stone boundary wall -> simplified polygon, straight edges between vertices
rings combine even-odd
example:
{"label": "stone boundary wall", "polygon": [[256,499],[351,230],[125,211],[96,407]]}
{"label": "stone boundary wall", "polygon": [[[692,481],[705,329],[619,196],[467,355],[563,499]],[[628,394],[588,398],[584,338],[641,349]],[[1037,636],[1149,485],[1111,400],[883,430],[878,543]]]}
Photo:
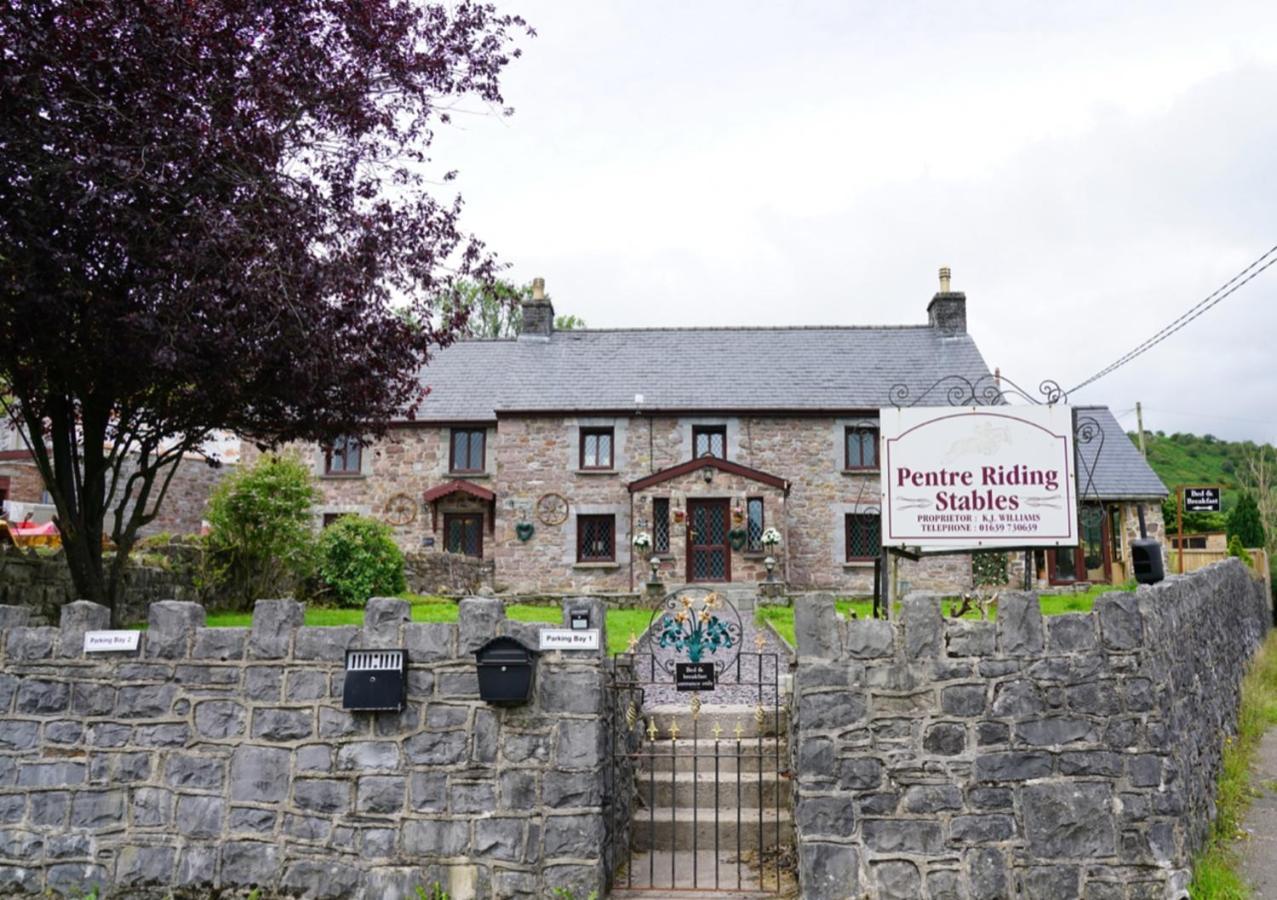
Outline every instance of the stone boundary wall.
{"label": "stone boundary wall", "polygon": [[[18,606],[30,610],[33,623],[40,624],[58,622],[60,608],[76,599],[76,592],[64,556],[61,552],[45,555],[30,549],[0,548],[0,605]],[[177,567],[171,570],[152,566],[142,566],[131,560],[126,570],[121,605],[121,621],[129,622],[145,620],[148,602],[157,596],[193,601],[197,594],[189,569]]]}
{"label": "stone boundary wall", "polygon": [[461,554],[433,550],[420,550],[405,553],[405,576],[409,589],[417,593],[467,596],[475,594],[485,587],[491,588],[494,582],[494,564],[491,559],[483,560]]}
{"label": "stone boundary wall", "polygon": [[[268,896],[412,898],[438,880],[454,899],[541,897],[561,886],[583,897],[604,887],[609,843],[602,807],[607,775],[608,693],[605,689],[606,649],[541,655],[530,704],[500,709],[479,701],[475,649],[497,634],[510,634],[535,648],[537,625],[507,621],[499,599],[463,599],[458,624],[409,622],[409,605],[397,599],[371,599],[363,627],[303,627],[303,606],[287,599],[258,602],[251,628],[205,628],[203,607],[171,600],[152,604],[139,652],[87,658],[81,651],[85,630],[108,627],[105,608],[80,601],[64,606],[60,628],[25,626],[26,610],[0,606],[0,895],[84,891],[101,884],[103,897],[165,897],[169,888],[264,888]],[[406,647],[410,659],[407,708],[401,713],[354,713],[341,710],[345,649]],[[564,606],[587,607],[603,630],[605,609],[598,600],[577,598]]]}
{"label": "stone boundary wall", "polygon": [[1131,593],[1104,594],[1091,613],[1041,617],[1036,594],[1003,593],[995,621],[943,620],[937,595],[907,596],[899,621],[841,620],[830,597],[811,597],[795,608],[798,649],[795,708],[796,815],[802,895],[807,900],[850,898],[1117,900],[1185,898],[1192,854],[1201,847],[1214,811],[1213,797],[1224,739],[1235,731],[1241,678],[1271,619],[1263,587],[1235,559]]}

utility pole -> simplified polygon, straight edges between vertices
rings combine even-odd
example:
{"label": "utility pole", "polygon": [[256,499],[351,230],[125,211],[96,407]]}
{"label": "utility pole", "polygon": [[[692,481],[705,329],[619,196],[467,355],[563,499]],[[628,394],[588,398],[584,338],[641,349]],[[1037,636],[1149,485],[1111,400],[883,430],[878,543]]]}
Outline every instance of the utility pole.
{"label": "utility pole", "polygon": [[1144,431],[1142,415],[1142,405],[1138,400],[1136,405],[1138,436],[1138,442],[1140,451],[1142,456],[1147,457]]}

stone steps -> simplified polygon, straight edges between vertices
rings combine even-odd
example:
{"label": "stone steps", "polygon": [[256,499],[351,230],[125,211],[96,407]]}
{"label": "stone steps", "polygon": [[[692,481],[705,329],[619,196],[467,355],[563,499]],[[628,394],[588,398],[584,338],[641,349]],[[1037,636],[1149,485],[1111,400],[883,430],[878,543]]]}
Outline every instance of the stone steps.
{"label": "stone steps", "polygon": [[712,760],[708,767],[702,766],[694,773],[689,766],[688,771],[668,772],[648,772],[635,778],[639,799],[644,812],[648,807],[690,809],[698,806],[721,810],[730,810],[732,815],[737,807],[756,811],[760,804],[768,809],[788,807],[791,788],[790,779],[773,771],[723,773],[720,768],[716,794]]}
{"label": "stone steps", "polygon": [[[669,741],[645,742],[635,756],[637,771],[646,774],[654,770],[658,777],[667,777],[671,771],[682,774],[693,770],[693,755],[697,757],[696,769],[712,778],[716,756],[716,743],[712,738],[693,741],[680,739],[676,748],[671,748]],[[720,777],[734,776],[738,769],[742,772],[776,771],[779,751],[779,769],[784,770],[789,767],[789,755],[785,741],[774,738],[761,738],[762,751],[760,760],[759,738],[742,739],[738,757],[735,738],[717,742],[717,759]]]}
{"label": "stone steps", "polygon": [[[701,850],[714,849],[716,833],[720,850],[736,852],[738,836],[741,850],[758,850],[760,831],[758,808],[748,811],[742,809],[738,825],[735,808],[719,808],[717,824],[713,807],[699,807],[694,818],[692,809],[662,808],[636,810],[631,824],[632,848],[637,851],[684,849],[691,850],[694,845]],[[767,848],[793,839],[793,826],[788,810],[763,809],[762,822],[762,847]]]}

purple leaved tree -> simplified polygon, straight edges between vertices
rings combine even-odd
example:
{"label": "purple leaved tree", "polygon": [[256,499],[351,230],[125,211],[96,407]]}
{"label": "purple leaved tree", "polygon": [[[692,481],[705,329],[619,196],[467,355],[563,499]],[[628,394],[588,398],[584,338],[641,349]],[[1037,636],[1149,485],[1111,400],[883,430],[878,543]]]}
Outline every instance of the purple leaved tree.
{"label": "purple leaved tree", "polygon": [[[486,3],[427,4],[392,0],[0,0],[0,402],[26,438],[52,498],[77,594],[115,609],[126,558],[141,528],[155,516],[181,455],[197,450],[213,430],[229,429],[264,445],[383,433],[388,420],[410,413],[421,398],[415,373],[432,349],[448,345],[464,322],[461,315],[438,316],[431,302],[460,278],[489,281],[496,267],[481,243],[459,224],[460,197],[432,197],[431,135],[460,102],[502,110],[500,78],[530,28]],[[113,559],[103,557],[103,534],[119,548]]]}

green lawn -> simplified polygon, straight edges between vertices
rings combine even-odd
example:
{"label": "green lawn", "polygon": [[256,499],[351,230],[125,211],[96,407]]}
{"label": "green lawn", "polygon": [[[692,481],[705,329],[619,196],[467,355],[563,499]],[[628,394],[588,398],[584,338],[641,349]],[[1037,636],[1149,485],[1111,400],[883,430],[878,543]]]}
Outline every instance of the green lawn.
{"label": "green lawn", "polygon": [[[1075,612],[1088,612],[1092,609],[1095,599],[1101,594],[1117,590],[1134,590],[1134,585],[1093,585],[1086,592],[1040,595],[1042,615],[1056,615]],[[768,622],[793,646],[795,642],[793,607],[769,606],[760,606],[755,614],[758,623]],[[853,614],[857,618],[869,618],[872,614],[872,599],[836,599],[836,609],[843,617]],[[958,600],[948,599],[944,601],[944,615],[949,616]],[[964,614],[964,618],[979,618],[979,612],[973,609]],[[996,618],[996,607],[991,613],[991,618]],[[899,613],[899,603],[895,610]]]}
{"label": "green lawn", "polygon": [[[615,654],[627,649],[631,633],[640,637],[648,625],[652,612],[644,609],[611,609],[607,611],[608,647],[610,653]],[[399,595],[410,602],[412,622],[456,622],[458,614],[457,601],[442,597],[410,594]],[[305,612],[304,625],[311,626],[363,625],[364,612],[362,608],[308,607]],[[514,604],[506,607],[507,616],[511,621],[557,623],[562,621],[561,609],[556,606]],[[252,612],[211,612],[207,617],[208,627],[251,627]]]}

